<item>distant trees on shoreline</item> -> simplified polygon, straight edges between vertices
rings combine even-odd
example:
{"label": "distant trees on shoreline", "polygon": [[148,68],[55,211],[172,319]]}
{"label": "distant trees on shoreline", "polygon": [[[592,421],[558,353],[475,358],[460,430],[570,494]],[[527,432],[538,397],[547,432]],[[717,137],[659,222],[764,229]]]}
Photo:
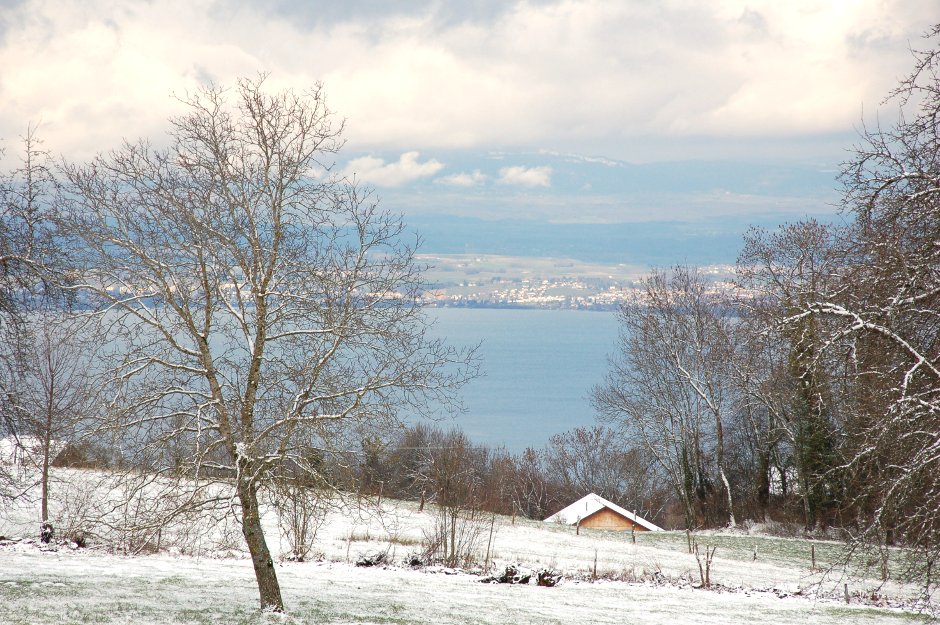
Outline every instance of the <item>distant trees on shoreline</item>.
{"label": "distant trees on shoreline", "polygon": [[540,520],[561,509],[589,492],[594,492],[651,520],[661,521],[667,513],[669,495],[643,448],[633,448],[614,431],[602,426],[576,428],[553,436],[543,449],[528,448],[518,453],[471,442],[457,427],[447,428],[422,423],[409,426],[392,438],[370,448],[369,452],[360,455],[362,462],[345,481],[350,489],[365,489],[367,494],[438,503],[454,502],[488,512]]}

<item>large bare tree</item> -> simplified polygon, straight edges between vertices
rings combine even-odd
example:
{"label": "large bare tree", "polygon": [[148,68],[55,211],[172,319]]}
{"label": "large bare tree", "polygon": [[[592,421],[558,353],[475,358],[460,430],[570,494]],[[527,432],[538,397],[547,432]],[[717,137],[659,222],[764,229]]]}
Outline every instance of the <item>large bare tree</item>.
{"label": "large bare tree", "polygon": [[612,357],[606,383],[593,391],[593,402],[601,417],[622,427],[627,435],[647,448],[667,475],[684,508],[687,525],[693,526],[702,504],[714,494],[716,480],[724,494],[726,520],[730,526],[735,526],[733,490],[728,478],[725,431],[736,409],[732,370],[731,311],[726,297],[711,293],[703,276],[694,269],[677,267],[671,273],[655,272],[645,280],[644,288],[620,310],[621,331],[618,352]]}
{"label": "large bare tree", "polygon": [[340,147],[342,127],[327,108],[321,89],[267,93],[263,78],[240,80],[232,91],[210,86],[181,99],[187,112],[170,120],[169,147],[158,149],[145,140],[127,144],[84,165],[66,167],[68,185],[63,219],[81,276],[74,288],[84,304],[94,307],[111,355],[108,365],[114,387],[111,424],[121,429],[123,443],[153,470],[206,482],[209,475],[222,476],[234,489],[242,531],[255,568],[262,609],[283,611],[284,604],[261,522],[261,487],[281,469],[318,473],[326,455],[352,448],[351,436],[398,423],[401,412],[423,413],[454,408],[454,390],[474,369],[470,355],[426,336],[428,322],[416,303],[422,277],[401,219],[384,211],[359,186],[331,174],[332,156]]}
{"label": "large bare tree", "polygon": [[788,467],[795,469],[805,524],[809,530],[832,515],[839,499],[835,470],[838,463],[836,444],[838,430],[833,361],[834,353],[822,353],[824,338],[831,325],[824,318],[801,316],[806,307],[837,288],[834,280],[840,261],[836,243],[840,237],[838,228],[810,220],[785,225],[772,232],[756,228],[747,233],[737,268],[737,282],[747,295],[741,305],[747,312],[748,326],[745,330],[749,343],[760,351],[760,358],[752,362],[746,389],[755,404],[767,412],[768,421],[767,452],[777,445],[776,453],[784,458],[777,478],[785,481]]}
{"label": "large bare tree", "polygon": [[845,469],[854,486],[853,501],[863,523],[862,542],[880,544],[898,541],[921,548],[929,588],[930,572],[940,560],[940,520],[936,512],[940,504],[940,87],[940,24],[926,34],[933,48],[914,54],[915,68],[885,102],[896,107],[896,122],[864,129],[852,159],[844,165],[842,173],[844,210],[853,220],[840,247],[843,257],[836,286],[810,302],[787,320],[793,325],[808,317],[827,319],[833,330],[823,337],[825,350],[844,350],[854,392]]}
{"label": "large bare tree", "polygon": [[908,558],[909,572],[917,574],[928,592],[936,589],[935,570],[940,558],[940,332],[940,45],[940,24],[927,32],[934,49],[914,53],[915,68],[884,103],[896,107],[896,121],[863,128],[859,143],[841,173],[845,226],[835,229],[808,222],[787,226],[774,234],[756,233],[748,239],[739,267],[743,284],[759,291],[773,307],[766,332],[780,336],[789,353],[786,379],[768,405],[776,404],[788,429],[798,471],[808,526],[822,513],[833,516],[855,537],[856,547],[878,549],[885,578],[888,574],[889,543],[912,547],[891,557]]}

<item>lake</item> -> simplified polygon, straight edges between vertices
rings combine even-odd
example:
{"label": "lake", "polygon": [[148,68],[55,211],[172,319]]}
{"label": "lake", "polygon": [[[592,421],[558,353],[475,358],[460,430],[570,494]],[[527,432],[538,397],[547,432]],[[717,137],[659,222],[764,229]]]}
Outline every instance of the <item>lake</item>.
{"label": "lake", "polygon": [[457,424],[474,442],[495,446],[505,445],[510,451],[519,452],[528,447],[542,448],[552,435],[577,427],[594,425],[594,411],[589,400],[592,387],[603,383],[607,370],[607,357],[615,349],[618,327],[616,312],[607,311],[465,308],[429,308],[424,310],[435,325],[431,334],[459,347],[479,344],[484,376],[468,383],[460,392],[468,411],[438,424],[445,429]]}
{"label": "lake", "polygon": [[464,346],[482,342],[481,351],[485,376],[469,383],[461,392],[468,411],[453,421],[474,441],[494,446],[504,445],[512,451],[521,451],[526,447],[542,447],[553,434],[594,423],[594,412],[590,402],[591,387],[602,383],[607,371],[607,358],[614,350],[617,337],[617,318],[615,312],[532,309],[435,308],[426,310],[435,323],[434,335],[446,337],[453,345]]}

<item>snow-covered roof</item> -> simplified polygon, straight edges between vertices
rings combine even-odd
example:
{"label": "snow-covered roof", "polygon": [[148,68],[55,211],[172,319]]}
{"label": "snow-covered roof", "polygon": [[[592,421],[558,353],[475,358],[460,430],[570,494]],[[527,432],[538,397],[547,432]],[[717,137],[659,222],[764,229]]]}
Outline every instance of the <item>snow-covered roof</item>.
{"label": "snow-covered roof", "polygon": [[546,518],[544,522],[552,522],[573,525],[604,508],[607,508],[625,517],[636,524],[650,531],[664,531],[660,527],[592,492],[558,512]]}

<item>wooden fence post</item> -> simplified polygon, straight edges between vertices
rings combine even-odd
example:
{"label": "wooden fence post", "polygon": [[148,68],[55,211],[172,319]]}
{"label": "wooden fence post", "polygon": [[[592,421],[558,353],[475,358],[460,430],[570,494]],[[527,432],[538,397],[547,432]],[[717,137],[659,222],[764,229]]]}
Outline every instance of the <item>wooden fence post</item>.
{"label": "wooden fence post", "polygon": [[486,554],[485,561],[484,570],[487,571],[489,570],[489,566],[491,547],[492,540],[495,522],[495,513],[492,514],[491,520],[491,524]]}

